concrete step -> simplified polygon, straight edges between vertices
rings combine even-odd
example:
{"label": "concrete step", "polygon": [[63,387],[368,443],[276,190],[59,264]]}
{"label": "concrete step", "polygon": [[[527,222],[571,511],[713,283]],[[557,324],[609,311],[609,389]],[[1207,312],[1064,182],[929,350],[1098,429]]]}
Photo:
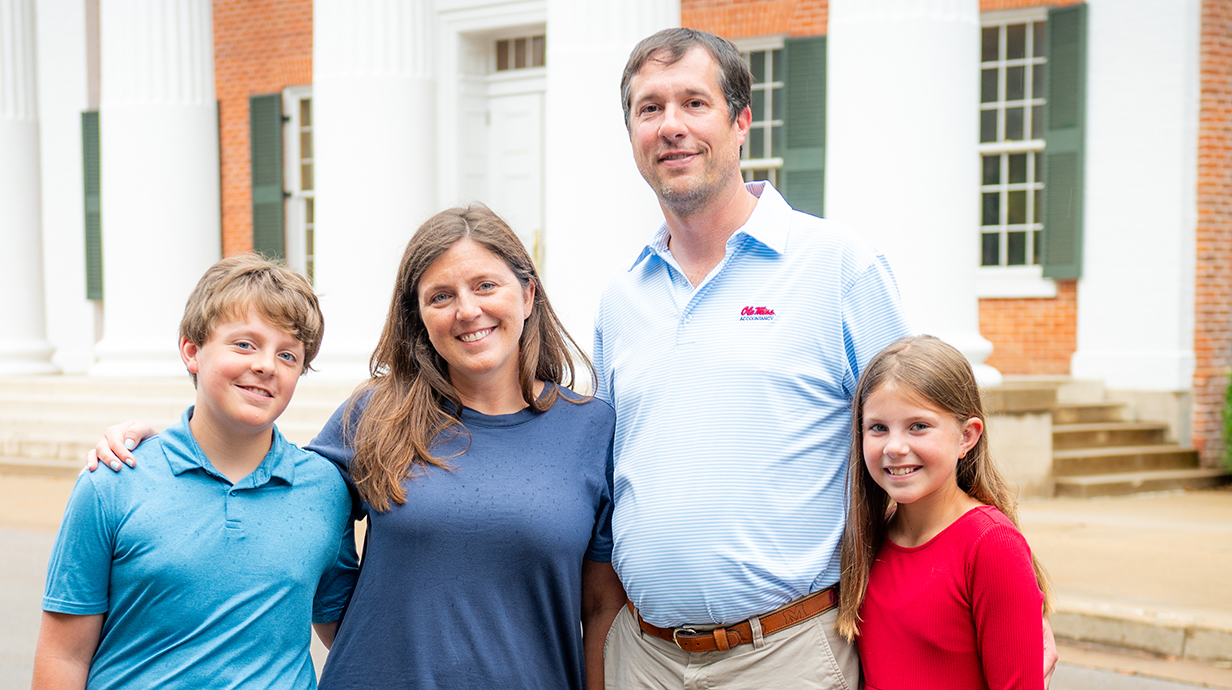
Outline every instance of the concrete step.
{"label": "concrete step", "polygon": [[[190,403],[195,398],[195,392],[189,377],[174,378],[124,379],[80,376],[58,376],[0,377],[0,395],[27,396],[103,397],[108,398],[159,398],[182,399]],[[318,378],[311,372],[299,379],[294,400],[337,404],[346,399],[360,382],[353,380]]]}
{"label": "concrete step", "polygon": [[1232,481],[1232,476],[1222,469],[1186,469],[1060,477],[1056,478],[1056,496],[1087,498],[1099,496],[1116,496],[1138,493],[1185,489],[1190,490],[1216,487]]}
{"label": "concrete step", "polygon": [[1197,453],[1194,449],[1176,445],[1149,445],[1139,446],[1091,448],[1053,451],[1053,475],[1059,479],[1063,477],[1114,473],[1197,468],[1199,461]]}
{"label": "concrete step", "polygon": [[1053,425],[1091,424],[1127,421],[1126,416],[1126,405],[1122,403],[1097,402],[1079,403],[1058,404],[1053,411]]}
{"label": "concrete step", "polygon": [[[61,419],[85,420],[93,419],[101,424],[100,429],[117,422],[134,419],[155,423],[164,420],[177,420],[187,406],[193,404],[194,398],[175,398],[35,395],[25,396],[0,393],[0,434],[5,426],[23,426],[26,419],[45,420],[49,422]],[[280,417],[278,422],[293,424],[323,424],[345,398],[330,400],[301,399],[295,396]]]}
{"label": "concrete step", "polygon": [[76,461],[49,459],[34,459],[26,457],[8,457],[0,456],[0,475],[40,476],[70,478],[76,477],[84,467],[84,455],[81,460]]}
{"label": "concrete step", "polygon": [[[10,419],[0,419],[0,456],[41,460],[62,460],[80,463],[84,461],[86,454],[99,440],[107,423],[121,421],[116,419],[105,421],[96,418],[78,419],[16,420],[24,425],[19,432],[9,427]],[[324,420],[310,423],[278,423],[278,428],[289,441],[301,446],[307,444],[319,431],[323,425]],[[178,421],[176,417],[143,420],[160,430]]]}
{"label": "concrete step", "polygon": [[1159,445],[1167,443],[1168,428],[1166,424],[1146,423],[1117,422],[1113,423],[1053,425],[1053,451],[1089,448]]}

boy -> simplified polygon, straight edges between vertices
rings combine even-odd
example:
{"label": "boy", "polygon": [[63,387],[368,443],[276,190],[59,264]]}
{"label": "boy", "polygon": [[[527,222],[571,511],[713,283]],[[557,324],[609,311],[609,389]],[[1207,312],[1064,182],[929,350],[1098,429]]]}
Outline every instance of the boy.
{"label": "boy", "polygon": [[185,411],[180,422],[138,449],[140,481],[84,472],[77,480],[50,560],[34,669],[34,688],[136,687],[149,688],[314,688],[315,678],[309,652],[309,618],[319,624],[323,639],[330,639],[353,583],[353,569],[334,563],[354,563],[353,545],[342,538],[349,521],[350,501],[343,479],[328,461],[287,443],[274,426],[319,348],[324,324],[316,297],[304,277],[252,254],[222,260],[207,271],[188,300],[180,331],[180,353],[196,389],[196,404]]}

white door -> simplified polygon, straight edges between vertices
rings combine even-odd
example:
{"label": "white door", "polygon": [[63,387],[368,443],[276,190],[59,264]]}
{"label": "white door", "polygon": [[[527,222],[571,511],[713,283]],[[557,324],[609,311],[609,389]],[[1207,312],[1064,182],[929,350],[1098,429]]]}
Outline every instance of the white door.
{"label": "white door", "polygon": [[490,114],[488,160],[488,194],[485,202],[507,222],[521,239],[542,271],[543,249],[543,91],[534,91],[528,93],[490,94],[488,100]]}

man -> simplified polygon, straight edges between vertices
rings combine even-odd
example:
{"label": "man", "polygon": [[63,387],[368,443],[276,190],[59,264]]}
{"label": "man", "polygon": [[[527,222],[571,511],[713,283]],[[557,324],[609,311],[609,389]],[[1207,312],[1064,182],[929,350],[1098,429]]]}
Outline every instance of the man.
{"label": "man", "polygon": [[751,74],[737,50],[726,40],[705,32],[671,28],[645,39],[633,50],[621,81],[626,123],[638,169],[657,194],[666,221],[627,272],[618,275],[605,291],[596,322],[595,362],[599,375],[598,395],[617,409],[613,562],[632,600],[613,625],[606,652],[607,687],[696,688],[858,688],[859,655],[833,631],[850,435],[849,402],[862,366],[885,346],[910,332],[885,258],[840,228],[792,209],[768,183],[744,184],[739,167],[740,150],[750,129]]}

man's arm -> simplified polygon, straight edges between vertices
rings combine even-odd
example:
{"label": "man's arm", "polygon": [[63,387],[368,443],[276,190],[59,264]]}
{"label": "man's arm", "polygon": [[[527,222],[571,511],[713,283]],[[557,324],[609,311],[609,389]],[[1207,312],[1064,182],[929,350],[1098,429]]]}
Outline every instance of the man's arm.
{"label": "man's arm", "polygon": [[133,420],[108,427],[104,433],[104,438],[87,454],[87,469],[91,472],[95,471],[100,462],[117,473],[125,463],[130,467],[135,466],[135,458],[131,452],[144,440],[157,434],[157,430],[143,422]]}
{"label": "man's arm", "polygon": [[611,563],[599,562],[584,559],[582,567],[582,628],[587,690],[602,690],[604,686],[603,665],[603,653],[605,641],[612,623],[626,601],[625,591]]}
{"label": "man's arm", "polygon": [[1054,635],[1048,617],[1045,615],[1043,619],[1043,630],[1044,640],[1043,644],[1044,656],[1044,685],[1046,689],[1050,686],[1051,677],[1059,660],[1059,654],[1057,649]]}
{"label": "man's arm", "polygon": [[35,654],[32,690],[81,690],[85,688],[93,656],[99,644],[105,614],[75,615],[44,611]]}
{"label": "man's arm", "polygon": [[317,636],[321,641],[327,650],[331,649],[339,626],[339,620],[325,623],[313,623],[312,626]]}

